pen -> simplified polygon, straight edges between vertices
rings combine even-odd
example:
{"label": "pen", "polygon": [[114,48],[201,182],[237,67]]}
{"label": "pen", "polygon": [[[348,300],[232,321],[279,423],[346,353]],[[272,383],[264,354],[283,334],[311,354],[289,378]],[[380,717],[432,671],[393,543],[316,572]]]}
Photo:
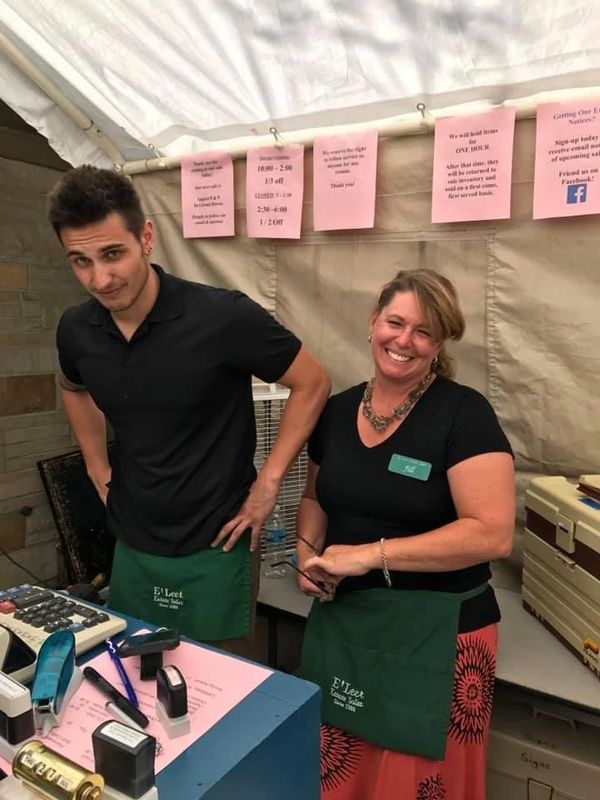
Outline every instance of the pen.
{"label": "pen", "polygon": [[147,716],[132,704],[128,698],[122,694],[91,666],[86,666],[83,670],[84,677],[88,680],[100,691],[111,700],[114,705],[132,720],[144,728],[148,726],[149,720]]}
{"label": "pen", "polygon": [[139,708],[139,702],[134,689],[131,683],[114,644],[111,639],[106,639],[105,644],[111,658],[118,672],[130,702],[137,708]]}
{"label": "pen", "polygon": [[[144,729],[124,713],[112,702],[108,701],[105,705],[106,710],[110,712],[115,718],[121,721],[125,724],[138,730],[145,733]],[[157,755],[161,753],[163,748],[161,742],[154,736],[156,742],[155,749]]]}

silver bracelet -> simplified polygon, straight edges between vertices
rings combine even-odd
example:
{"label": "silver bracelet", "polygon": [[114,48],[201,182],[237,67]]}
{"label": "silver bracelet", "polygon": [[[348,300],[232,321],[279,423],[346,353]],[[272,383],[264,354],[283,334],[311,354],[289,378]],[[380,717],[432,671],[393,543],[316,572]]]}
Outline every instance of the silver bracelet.
{"label": "silver bracelet", "polygon": [[382,568],[386,584],[388,588],[392,588],[392,583],[387,561],[385,553],[384,546],[385,539],[382,537],[380,540],[380,549],[382,564]]}

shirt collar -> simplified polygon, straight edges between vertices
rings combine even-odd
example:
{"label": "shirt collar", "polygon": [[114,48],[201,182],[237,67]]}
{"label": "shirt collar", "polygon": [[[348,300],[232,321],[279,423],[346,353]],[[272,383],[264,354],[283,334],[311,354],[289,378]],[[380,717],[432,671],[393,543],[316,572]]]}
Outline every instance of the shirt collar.
{"label": "shirt collar", "polygon": [[[150,264],[159,277],[159,292],[155,303],[146,318],[144,322],[155,323],[167,321],[180,317],[184,312],[184,284],[172,276],[168,274],[158,264]],[[112,318],[109,311],[98,301],[94,298],[92,302],[92,307],[87,319],[88,323],[105,327],[107,323],[112,322]]]}

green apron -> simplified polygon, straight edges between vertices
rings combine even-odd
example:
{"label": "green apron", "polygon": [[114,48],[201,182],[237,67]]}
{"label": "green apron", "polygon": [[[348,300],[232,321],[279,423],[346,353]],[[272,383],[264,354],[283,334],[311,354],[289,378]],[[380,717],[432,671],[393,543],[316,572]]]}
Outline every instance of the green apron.
{"label": "green apron", "polygon": [[110,587],[110,608],[118,612],[145,620],[159,626],[175,628],[182,634],[198,641],[218,641],[246,636],[249,632],[251,616],[251,554],[249,550],[249,539],[247,535],[241,537],[231,551],[225,553],[221,547],[208,547],[187,556],[168,557],[152,555],[133,549],[118,540],[116,545]]}
{"label": "green apron", "polygon": [[439,760],[444,758],[452,697],[459,616],[462,602],[481,593],[487,588],[486,584],[464,593],[378,589],[341,593],[330,603],[314,602],[308,619],[303,648],[301,676],[316,683],[322,688],[322,720],[384,748]]}

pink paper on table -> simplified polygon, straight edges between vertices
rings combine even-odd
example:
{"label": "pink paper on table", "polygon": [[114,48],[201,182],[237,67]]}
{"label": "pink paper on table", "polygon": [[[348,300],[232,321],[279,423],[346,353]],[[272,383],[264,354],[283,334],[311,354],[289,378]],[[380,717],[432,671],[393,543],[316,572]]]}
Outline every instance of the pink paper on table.
{"label": "pink paper on table", "polygon": [[[189,714],[191,729],[189,733],[170,740],[162,725],[158,722],[155,709],[156,680],[142,681],[139,677],[139,658],[133,657],[125,661],[125,667],[138,697],[140,708],[151,721],[145,731],[160,740],[162,750],[156,757],[155,772],[162,770],[272,674],[272,670],[182,641],[177,649],[164,652],[164,665],[173,664],[179,667],[187,683]],[[114,719],[104,708],[108,698],[84,679],[67,708],[61,725],[50,732],[43,742],[87,769],[93,770],[94,764],[91,735],[94,729],[103,721]],[[92,666],[118,690],[125,693],[115,668],[107,652],[103,653],[85,664]]]}
{"label": "pink paper on table", "polygon": [[252,238],[283,238],[298,239],[300,235],[302,210],[304,165],[303,161],[304,147],[298,144],[284,146],[255,148],[247,152],[246,191],[247,219],[247,235]]}
{"label": "pink paper on table", "polygon": [[533,218],[537,219],[553,217],[574,216],[600,213],[600,97],[594,100],[542,104],[537,109]]}
{"label": "pink paper on table", "polygon": [[313,150],[314,166],[313,214],[314,227],[316,231],[367,228],[374,227],[375,208],[378,131],[366,131],[341,135],[315,137]]}
{"label": "pink paper on table", "polygon": [[432,202],[432,223],[502,219],[510,217],[511,181],[515,115],[515,108],[503,108],[475,115],[441,118],[436,121],[435,130]]}
{"label": "pink paper on table", "polygon": [[181,195],[183,232],[184,238],[227,236],[234,235],[234,186],[232,161],[230,155],[224,152],[212,152],[183,156],[181,160]]}

